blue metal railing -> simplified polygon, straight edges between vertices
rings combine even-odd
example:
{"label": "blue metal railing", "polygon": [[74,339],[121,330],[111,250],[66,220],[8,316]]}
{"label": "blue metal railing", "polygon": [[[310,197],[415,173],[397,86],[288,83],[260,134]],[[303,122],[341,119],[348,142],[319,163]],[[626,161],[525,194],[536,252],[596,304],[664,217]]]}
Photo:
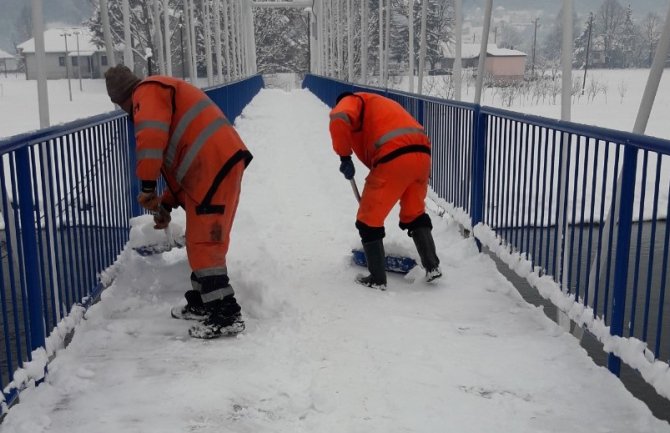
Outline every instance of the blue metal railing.
{"label": "blue metal railing", "polygon": [[[401,103],[423,124],[433,143],[433,168],[431,186],[437,195],[470,215],[472,227],[481,223],[492,229],[511,250],[525,255],[536,270],[552,276],[564,291],[592,310],[594,316],[603,319],[613,335],[637,338],[647,343],[649,354],[660,360],[670,360],[670,304],[665,295],[669,279],[670,231],[665,221],[670,212],[670,141],[657,138],[555,120],[470,104],[419,96],[390,90],[362,86],[308,74],[303,84],[330,107],[342,91],[367,91],[384,95]],[[618,375],[620,365],[618,357],[610,356],[609,369]]]}
{"label": "blue metal railing", "polygon": [[[119,111],[73,122],[0,141],[0,221],[1,226],[0,301],[0,385],[3,389],[5,401],[10,405],[20,391],[13,387],[6,389],[15,371],[32,358],[32,351],[45,346],[47,335],[76,304],[89,305],[103,288],[98,274],[114,263],[129,238],[129,218],[141,214],[135,199],[139,190],[134,175],[135,157],[133,128],[126,115]],[[254,76],[247,79],[206,89],[207,94],[222,110],[233,121],[263,86],[262,76]]]}

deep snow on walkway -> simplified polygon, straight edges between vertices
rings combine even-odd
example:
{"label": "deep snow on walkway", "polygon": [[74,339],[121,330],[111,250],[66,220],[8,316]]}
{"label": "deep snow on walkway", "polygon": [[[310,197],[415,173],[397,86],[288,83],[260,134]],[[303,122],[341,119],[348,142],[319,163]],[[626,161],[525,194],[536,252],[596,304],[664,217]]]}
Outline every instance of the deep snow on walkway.
{"label": "deep snow on walkway", "polygon": [[[577,341],[544,316],[542,311],[525,303],[487,257],[478,253],[472,240],[462,238],[454,221],[433,214],[434,233],[445,276],[433,286],[422,283],[420,269],[406,277],[391,276],[388,292],[378,292],[353,284],[355,273],[363,271],[350,263],[349,249],[358,242],[354,224],[356,205],[349,185],[338,172],[339,161],[329,146],[327,107],[306,91],[262,90],[235,125],[255,157],[246,172],[227,265],[247,322],[247,330],[236,338],[207,341],[187,337],[188,323],[169,318],[169,309],[189,286],[189,266],[182,248],[144,259],[127,248],[112,272],[117,277],[79,326],[72,342],[50,365],[46,383],[25,393],[0,427],[1,433],[82,432],[172,433],[176,432],[528,432],[670,432],[670,425],[654,419],[647,408],[627,392],[619,380],[590,360]],[[387,222],[388,248],[415,254],[410,239],[397,228],[397,208]],[[152,233],[147,218],[135,220],[134,240],[163,235]],[[183,222],[183,214],[176,214],[174,230]],[[366,170],[357,165],[360,185]]]}

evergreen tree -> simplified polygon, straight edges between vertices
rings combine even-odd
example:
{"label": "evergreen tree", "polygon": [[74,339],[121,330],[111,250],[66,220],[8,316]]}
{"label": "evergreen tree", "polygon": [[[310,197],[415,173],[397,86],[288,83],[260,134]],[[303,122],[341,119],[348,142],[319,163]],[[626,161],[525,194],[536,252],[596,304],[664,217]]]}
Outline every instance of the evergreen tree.
{"label": "evergreen tree", "polygon": [[260,73],[298,72],[307,72],[309,64],[308,17],[300,10],[292,9],[256,8],[254,12],[254,27],[256,43],[257,66]]}

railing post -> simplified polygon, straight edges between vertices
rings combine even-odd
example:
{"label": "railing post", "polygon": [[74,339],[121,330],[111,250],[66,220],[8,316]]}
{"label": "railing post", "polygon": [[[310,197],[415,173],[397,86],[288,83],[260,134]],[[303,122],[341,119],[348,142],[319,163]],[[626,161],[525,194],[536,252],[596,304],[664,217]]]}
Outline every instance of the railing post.
{"label": "railing post", "polygon": [[482,222],[483,222],[484,206],[484,189],[486,146],[487,116],[481,113],[481,106],[476,104],[474,111],[472,154],[471,201],[471,207],[470,211],[473,227]]}
{"label": "railing post", "polygon": [[417,102],[417,119],[416,119],[422,126],[426,127],[426,124],[424,116],[424,100],[422,99],[418,99]]}
{"label": "railing post", "polygon": [[128,171],[131,200],[131,215],[134,217],[138,216],[142,214],[140,207],[136,199],[140,191],[139,182],[135,175],[136,163],[136,142],[133,122],[129,116],[126,118],[128,135],[127,139],[128,147]]}
{"label": "railing post", "polygon": [[[626,295],[632,226],[634,196],[636,183],[637,157],[638,150],[629,144],[624,151],[624,159],[621,177],[622,181],[618,199],[619,207],[618,222],[616,242],[616,254],[614,270],[614,285],[612,303],[612,315],[610,331],[613,336],[623,336]],[[620,372],[621,362],[620,358],[610,353],[608,360],[608,367],[611,372],[618,376]]]}
{"label": "railing post", "polygon": [[19,213],[21,225],[20,231],[22,246],[25,278],[27,299],[28,299],[30,331],[28,335],[30,339],[29,344],[30,352],[45,345],[45,333],[44,314],[42,300],[36,232],[36,223],[32,193],[33,185],[32,186],[29,147],[24,146],[16,151]]}

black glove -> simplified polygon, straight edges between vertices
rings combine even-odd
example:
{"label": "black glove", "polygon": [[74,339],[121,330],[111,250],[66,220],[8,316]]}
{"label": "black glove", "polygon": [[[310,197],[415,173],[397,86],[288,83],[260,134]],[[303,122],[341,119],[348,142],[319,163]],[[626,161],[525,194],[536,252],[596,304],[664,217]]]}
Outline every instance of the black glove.
{"label": "black glove", "polygon": [[341,162],[339,170],[344,176],[348,180],[352,180],[355,174],[355,170],[354,165],[350,156],[340,156]]}

